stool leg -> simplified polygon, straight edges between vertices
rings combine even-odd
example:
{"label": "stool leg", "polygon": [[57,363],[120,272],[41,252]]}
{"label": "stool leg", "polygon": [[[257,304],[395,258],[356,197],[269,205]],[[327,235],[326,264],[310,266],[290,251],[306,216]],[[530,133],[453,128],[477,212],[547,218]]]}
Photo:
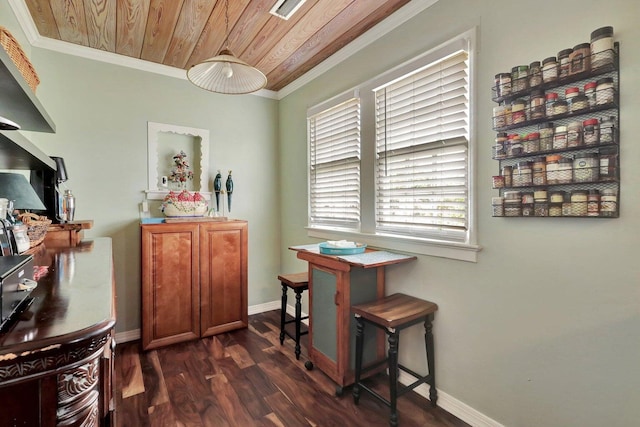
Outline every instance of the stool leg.
{"label": "stool leg", "polygon": [[432,320],[431,316],[427,316],[424,324],[425,330],[425,341],[429,376],[431,380],[427,381],[430,386],[429,396],[432,406],[436,406],[437,398],[437,391],[435,383],[435,370],[434,347],[434,343],[432,331]]}
{"label": "stool leg", "polygon": [[296,359],[299,360],[300,355],[301,351],[300,344],[301,322],[301,296],[302,290],[295,289],[296,296],[295,311],[295,351]]}
{"label": "stool leg", "polygon": [[284,340],[285,336],[285,326],[286,316],[287,294],[287,288],[286,284],[282,283],[282,287],[281,308],[281,312],[280,337],[279,335],[280,340],[280,344],[283,345]]}
{"label": "stool leg", "polygon": [[395,427],[398,425],[397,405],[397,392],[398,370],[398,348],[399,332],[394,329],[390,329],[386,332],[389,334],[388,341],[389,345],[388,356],[389,382],[390,382],[390,408],[391,412],[390,417],[390,426]]}
{"label": "stool leg", "polygon": [[363,350],[364,334],[364,323],[360,316],[356,316],[356,344],[355,367],[355,381],[352,393],[355,405],[359,404],[360,390],[360,381],[362,365]]}

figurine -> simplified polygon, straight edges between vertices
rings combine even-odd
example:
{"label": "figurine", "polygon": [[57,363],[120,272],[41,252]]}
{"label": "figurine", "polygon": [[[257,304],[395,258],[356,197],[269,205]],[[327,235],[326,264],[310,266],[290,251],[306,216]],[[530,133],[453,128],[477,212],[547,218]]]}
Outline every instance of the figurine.
{"label": "figurine", "polygon": [[219,212],[220,200],[220,194],[222,189],[221,176],[220,170],[218,170],[214,180],[214,189],[216,201],[216,211]]}
{"label": "figurine", "polygon": [[232,172],[230,169],[229,172],[226,182],[226,189],[228,201],[228,211],[231,212],[231,204],[233,188]]}

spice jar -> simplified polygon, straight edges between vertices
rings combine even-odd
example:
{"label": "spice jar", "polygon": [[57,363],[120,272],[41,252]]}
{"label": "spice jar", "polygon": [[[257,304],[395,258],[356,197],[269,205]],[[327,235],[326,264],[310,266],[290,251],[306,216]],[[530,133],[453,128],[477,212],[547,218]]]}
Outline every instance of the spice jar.
{"label": "spice jar", "polygon": [[591,61],[591,68],[594,70],[613,64],[614,60],[614,55],[613,30],[613,26],[607,26],[598,29],[592,32],[590,41]]}
{"label": "spice jar", "polygon": [[553,149],[558,150],[567,149],[567,127],[562,125],[555,127],[553,142]]}
{"label": "spice jar", "polygon": [[506,110],[504,105],[500,105],[493,108],[493,128],[496,129],[502,128],[506,126]]}
{"label": "spice jar", "polygon": [[523,153],[528,154],[534,153],[538,152],[540,147],[539,140],[540,134],[537,132],[529,133],[523,143]]}
{"label": "spice jar", "polygon": [[558,76],[560,80],[567,78],[570,73],[570,60],[569,56],[574,51],[570,48],[562,50],[558,53],[559,75]]}
{"label": "spice jar", "polygon": [[526,65],[521,65],[512,68],[511,76],[512,80],[512,93],[525,92],[528,88],[528,71],[529,67]]}
{"label": "spice jar", "polygon": [[509,143],[509,147],[510,147],[507,153],[508,156],[518,156],[522,155],[523,151],[523,148],[520,135],[516,134],[510,134],[509,136],[508,134]]}
{"label": "spice jar", "polygon": [[504,191],[504,214],[511,217],[516,216],[521,216],[522,212],[521,197],[521,193],[518,191]]}
{"label": "spice jar", "polygon": [[569,105],[571,105],[572,99],[580,94],[580,91],[578,87],[569,87],[565,89],[565,99]]}
{"label": "spice jar", "polygon": [[512,90],[511,83],[511,73],[500,73],[495,76],[495,80],[496,92],[497,97],[502,97],[511,94]]}
{"label": "spice jar", "polygon": [[570,122],[567,126],[567,147],[571,148],[576,147],[583,145],[582,134],[582,122],[578,121],[573,121],[575,122]]}
{"label": "spice jar", "polygon": [[559,161],[558,165],[557,178],[558,178],[557,183],[562,184],[571,183],[573,176],[573,159],[569,158],[562,157]]}
{"label": "spice jar", "polygon": [[592,189],[588,191],[587,202],[587,216],[595,217],[599,216],[600,200],[600,192],[596,189]]}
{"label": "spice jar", "polygon": [[529,76],[529,87],[534,88],[542,84],[542,70],[540,61],[533,61],[529,66],[529,70],[528,74]]}
{"label": "spice jar", "polygon": [[556,57],[548,57],[542,61],[542,78],[544,83],[555,82],[558,78],[558,68],[556,60]]}
{"label": "spice jar", "polygon": [[583,140],[584,144],[589,146],[592,145],[597,145],[599,142],[599,124],[597,119],[593,118],[594,119],[588,119],[583,122]]}
{"label": "spice jar", "polygon": [[[565,100],[557,99],[553,104],[553,115],[555,116],[562,115],[568,113],[568,104]],[[548,115],[548,110],[547,113]]]}
{"label": "spice jar", "polygon": [[511,106],[512,118],[512,123],[517,124],[522,123],[526,121],[526,114],[525,110],[526,106],[526,101],[523,99],[517,99],[512,102]]}
{"label": "spice jar", "polygon": [[550,122],[546,122],[539,125],[540,141],[540,151],[548,151],[553,149],[554,124]]}
{"label": "spice jar", "polygon": [[572,216],[571,194],[565,194],[564,200],[562,204],[562,216]]}
{"label": "spice jar", "polygon": [[542,90],[536,90],[532,91],[530,99],[530,119],[539,119],[545,117],[545,98],[544,94]]}
{"label": "spice jar", "polygon": [[599,151],[599,181],[615,181],[617,178],[617,170],[618,156],[617,151],[615,147],[611,147],[607,148],[601,148]]}
{"label": "spice jar", "polygon": [[534,216],[539,217],[545,217],[549,216],[549,205],[546,199],[538,200],[537,198],[534,202]]}
{"label": "spice jar", "polygon": [[597,105],[596,102],[596,93],[597,83],[595,82],[590,82],[585,84],[584,89],[584,93],[588,100],[589,106],[589,108],[593,108]]}
{"label": "spice jar", "polygon": [[554,217],[558,217],[562,216],[562,207],[565,197],[564,191],[555,191],[551,193],[549,200],[549,216]]}
{"label": "spice jar", "polygon": [[500,217],[504,216],[504,199],[501,197],[493,197],[492,200],[492,216],[496,217]]}
{"label": "spice jar", "polygon": [[572,52],[569,56],[570,64],[570,70],[569,74],[572,75],[588,71],[590,70],[590,43],[582,43],[575,46]]}
{"label": "spice jar", "polygon": [[599,158],[598,153],[580,153],[575,156],[573,163],[573,182],[594,182],[599,180]]}
{"label": "spice jar", "polygon": [[604,105],[609,104],[614,102],[614,85],[612,77],[605,77],[597,81],[596,94],[596,105]]}
{"label": "spice jar", "polygon": [[533,160],[532,169],[532,184],[538,186],[547,184],[546,165],[546,161],[544,157],[538,157]]}
{"label": "spice jar", "polygon": [[606,189],[602,191],[600,199],[600,216],[605,217],[617,217],[617,194],[615,190],[611,189]]}
{"label": "spice jar", "polygon": [[512,187],[512,166],[503,166],[501,172],[501,174],[504,178],[504,186],[507,187]]}
{"label": "spice jar", "polygon": [[545,106],[546,116],[553,116],[554,114],[553,108],[554,104],[558,99],[558,94],[554,92],[547,92],[545,95]]}
{"label": "spice jar", "polygon": [[572,99],[570,105],[570,113],[574,113],[586,110],[589,108],[589,101],[586,95],[580,94],[579,94],[573,98]]}
{"label": "spice jar", "polygon": [[516,163],[516,168],[513,170],[512,181],[514,187],[528,186],[532,186],[532,162],[528,161],[524,161]]}
{"label": "spice jar", "polygon": [[571,216],[587,216],[587,191],[583,190],[575,190],[571,192]]}
{"label": "spice jar", "polygon": [[600,144],[607,144],[614,143],[617,141],[615,129],[616,125],[616,117],[612,116],[600,118]]}
{"label": "spice jar", "polygon": [[507,133],[497,133],[493,150],[493,159],[504,159],[506,156],[506,151],[505,144],[507,141]]}
{"label": "spice jar", "polygon": [[558,184],[558,172],[559,162],[562,156],[558,155],[550,155],[546,157],[547,184]]}

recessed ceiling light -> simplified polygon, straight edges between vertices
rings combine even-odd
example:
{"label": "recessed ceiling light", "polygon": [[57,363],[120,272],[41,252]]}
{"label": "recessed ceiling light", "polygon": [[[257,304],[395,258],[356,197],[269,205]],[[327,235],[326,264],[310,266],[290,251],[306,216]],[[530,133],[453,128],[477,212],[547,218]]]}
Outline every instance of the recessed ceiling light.
{"label": "recessed ceiling light", "polygon": [[306,0],[278,0],[270,11],[270,13],[282,19],[287,20],[304,4]]}

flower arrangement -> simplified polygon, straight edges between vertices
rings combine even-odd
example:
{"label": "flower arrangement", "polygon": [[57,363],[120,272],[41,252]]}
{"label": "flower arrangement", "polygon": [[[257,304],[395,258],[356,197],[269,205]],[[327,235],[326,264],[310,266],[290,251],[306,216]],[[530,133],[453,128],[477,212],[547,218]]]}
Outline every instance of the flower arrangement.
{"label": "flower arrangement", "polygon": [[205,198],[197,192],[191,193],[184,189],[182,192],[178,193],[171,191],[169,193],[164,199],[162,203],[162,210],[167,217],[199,217],[204,216],[208,209],[208,204]]}
{"label": "flower arrangement", "polygon": [[193,180],[193,173],[190,169],[190,166],[187,160],[186,161],[187,156],[185,152],[181,150],[180,153],[173,156],[174,165],[173,166],[169,178],[170,181],[176,183],[185,184],[187,180]]}

